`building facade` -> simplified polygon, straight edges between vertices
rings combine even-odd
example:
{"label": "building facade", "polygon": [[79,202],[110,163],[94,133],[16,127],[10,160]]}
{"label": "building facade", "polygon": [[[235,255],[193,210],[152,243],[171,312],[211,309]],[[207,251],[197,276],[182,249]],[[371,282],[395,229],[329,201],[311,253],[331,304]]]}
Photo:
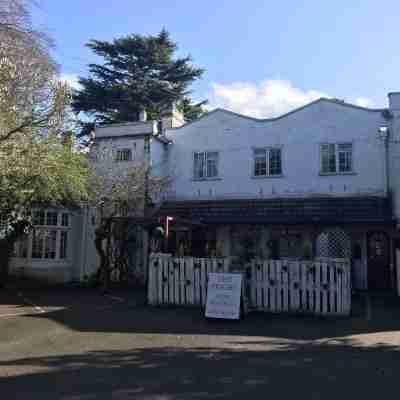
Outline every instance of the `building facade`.
{"label": "building facade", "polygon": [[[163,223],[168,222],[167,236],[162,250],[182,255],[231,257],[239,268],[253,257],[275,259],[350,258],[352,265],[352,284],[357,289],[378,289],[393,290],[399,287],[400,275],[397,271],[399,241],[398,224],[400,216],[400,93],[390,93],[387,109],[368,109],[332,99],[320,99],[279,117],[270,119],[255,119],[218,108],[193,122],[185,124],[180,114],[173,109],[159,123],[147,120],[144,112],[139,122],[104,126],[96,129],[92,156],[100,169],[102,161],[97,155],[110,151],[112,155],[111,169],[128,168],[136,162],[144,162],[151,166],[153,174],[171,177],[172,184],[151,212]],[[91,251],[80,269],[86,271],[96,267],[95,252]],[[146,270],[146,249],[142,249],[142,269]]]}

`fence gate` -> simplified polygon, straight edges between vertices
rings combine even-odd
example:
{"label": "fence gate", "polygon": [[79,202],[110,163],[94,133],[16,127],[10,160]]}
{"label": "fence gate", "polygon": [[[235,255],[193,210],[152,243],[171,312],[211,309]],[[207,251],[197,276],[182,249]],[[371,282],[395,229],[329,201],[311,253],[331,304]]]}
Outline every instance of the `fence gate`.
{"label": "fence gate", "polygon": [[155,254],[150,256],[149,265],[149,279],[148,296],[149,304],[154,305],[172,305],[205,306],[206,301],[207,277],[209,272],[229,272],[229,260],[225,258],[194,258],[190,257],[174,258],[169,255],[163,254]]}
{"label": "fence gate", "polygon": [[283,261],[275,260],[261,261],[253,260],[251,268],[251,274],[249,286],[251,304],[255,309],[273,312],[301,312],[326,315],[330,314],[345,315],[350,313],[351,296],[350,283],[350,266],[348,260],[333,260],[324,262],[292,261]]}

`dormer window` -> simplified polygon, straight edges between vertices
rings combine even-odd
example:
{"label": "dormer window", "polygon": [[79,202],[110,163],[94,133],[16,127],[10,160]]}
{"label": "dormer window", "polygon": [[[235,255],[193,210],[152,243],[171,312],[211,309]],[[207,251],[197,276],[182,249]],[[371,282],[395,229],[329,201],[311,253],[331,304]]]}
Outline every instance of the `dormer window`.
{"label": "dormer window", "polygon": [[131,161],[132,159],[132,153],[131,149],[130,149],[124,148],[126,149],[118,149],[116,152],[115,162],[122,162]]}

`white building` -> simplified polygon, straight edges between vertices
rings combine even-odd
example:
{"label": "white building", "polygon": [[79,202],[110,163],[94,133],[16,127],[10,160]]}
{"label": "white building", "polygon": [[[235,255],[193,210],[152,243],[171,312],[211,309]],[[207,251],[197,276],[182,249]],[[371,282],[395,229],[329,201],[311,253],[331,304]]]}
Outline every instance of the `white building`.
{"label": "white building", "polygon": [[368,109],[332,99],[320,99],[277,118],[259,120],[218,108],[193,122],[185,124],[181,116],[174,110],[159,123],[147,121],[143,112],[139,122],[105,126],[96,129],[95,148],[97,152],[107,147],[114,149],[116,169],[142,159],[153,166],[153,173],[170,175],[173,179],[172,186],[159,206],[157,215],[161,218],[168,216],[204,224],[202,228],[193,228],[172,222],[167,251],[201,256],[210,255],[231,256],[240,266],[250,257],[280,258],[329,257],[352,257],[353,283],[358,289],[397,288],[396,253],[398,242],[397,222],[400,215],[400,177],[398,173],[400,158],[400,93],[390,93],[388,109]]}

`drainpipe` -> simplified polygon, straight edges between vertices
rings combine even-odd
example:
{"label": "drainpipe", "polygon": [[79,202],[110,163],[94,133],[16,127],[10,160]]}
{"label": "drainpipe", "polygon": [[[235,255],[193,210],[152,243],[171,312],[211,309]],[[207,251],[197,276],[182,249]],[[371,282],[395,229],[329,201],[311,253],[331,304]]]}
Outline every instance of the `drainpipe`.
{"label": "drainpipe", "polygon": [[385,196],[388,196],[390,189],[390,185],[389,164],[389,130],[387,126],[381,126],[379,129],[379,139],[383,141],[384,145],[384,177],[385,183],[384,192]]}

